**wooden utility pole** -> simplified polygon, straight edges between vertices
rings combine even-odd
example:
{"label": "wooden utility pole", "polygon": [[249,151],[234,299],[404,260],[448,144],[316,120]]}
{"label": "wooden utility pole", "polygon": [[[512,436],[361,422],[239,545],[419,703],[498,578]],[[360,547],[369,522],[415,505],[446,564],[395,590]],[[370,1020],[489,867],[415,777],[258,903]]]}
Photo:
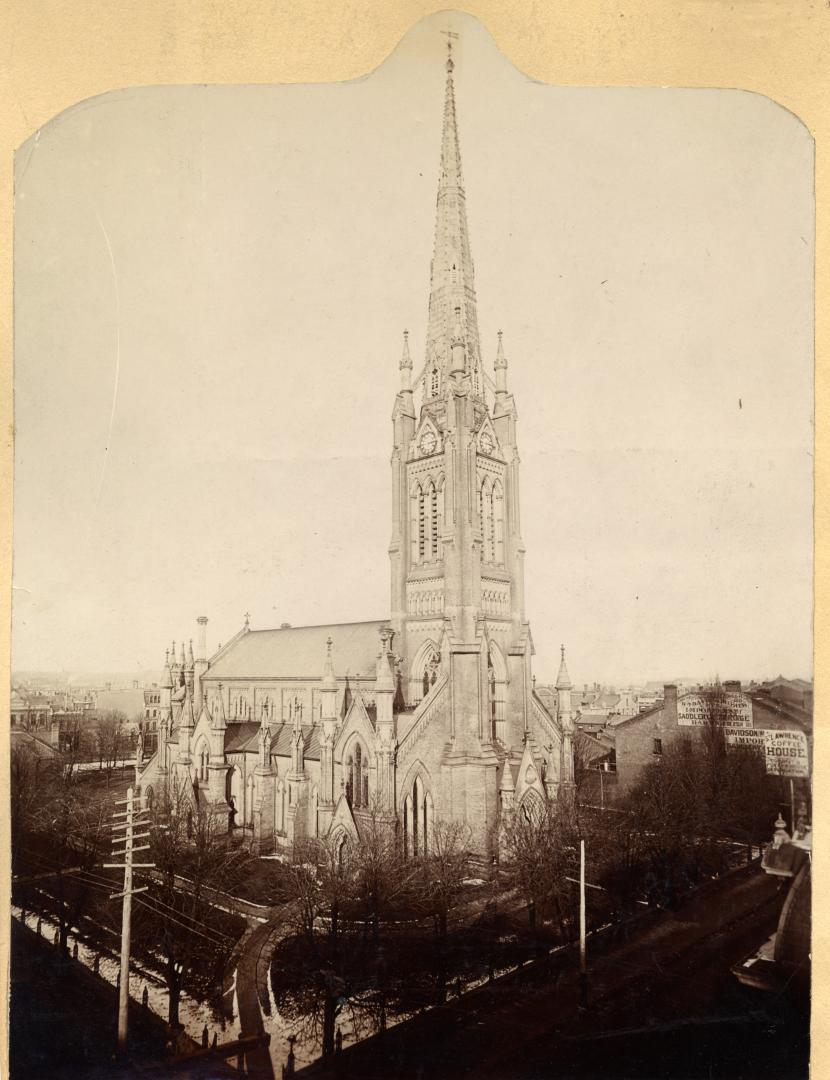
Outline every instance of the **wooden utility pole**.
{"label": "wooden utility pole", "polygon": [[580,843],[579,913],[579,970],[580,992],[580,1004],[582,1008],[587,1008],[588,997],[587,992],[587,964],[586,931],[586,883],[585,879],[586,863],[585,840],[581,838]]}
{"label": "wooden utility pole", "polygon": [[136,852],[149,849],[149,843],[135,847],[135,841],[149,837],[149,832],[136,834],[135,829],[148,824],[145,811],[134,809],[134,788],[130,786],[127,792],[127,799],[118,801],[117,805],[126,805],[125,811],[115,813],[112,817],[126,819],[111,826],[116,833],[113,845],[125,844],[123,848],[114,847],[114,854],[124,856],[124,863],[104,864],[105,868],[116,868],[125,870],[123,892],[111,894],[110,899],[122,898],[122,922],[119,987],[118,1034],[118,1049],[120,1053],[126,1049],[128,1028],[130,942],[131,920],[131,901],[134,894],[147,891],[147,887],[133,888],[132,872],[135,867],[152,868],[154,863],[135,863],[132,858]]}

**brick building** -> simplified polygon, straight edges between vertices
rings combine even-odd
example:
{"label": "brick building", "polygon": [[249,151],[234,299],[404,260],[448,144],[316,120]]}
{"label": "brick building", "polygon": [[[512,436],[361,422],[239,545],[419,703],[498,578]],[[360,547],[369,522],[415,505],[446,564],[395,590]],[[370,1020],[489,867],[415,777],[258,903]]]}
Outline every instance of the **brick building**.
{"label": "brick building", "polygon": [[[646,767],[659,759],[669,747],[681,740],[694,737],[706,721],[706,695],[695,691],[679,694],[676,685],[666,684],[660,703],[634,716],[610,723],[605,733],[613,742],[613,762],[614,784],[617,796],[623,795],[637,783]],[[763,689],[743,693],[740,682],[725,682],[721,689],[727,742],[736,745],[752,745],[763,751],[765,745],[763,733],[769,731],[804,732],[809,752],[812,729],[812,715],[807,710],[791,702],[781,703]]]}

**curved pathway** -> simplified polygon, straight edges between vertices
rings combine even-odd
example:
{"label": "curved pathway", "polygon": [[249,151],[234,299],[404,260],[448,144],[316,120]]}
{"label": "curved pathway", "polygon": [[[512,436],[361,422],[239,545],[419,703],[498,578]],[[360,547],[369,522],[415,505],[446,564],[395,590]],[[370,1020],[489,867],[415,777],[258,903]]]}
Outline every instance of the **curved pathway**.
{"label": "curved pathway", "polygon": [[[276,945],[291,928],[289,907],[279,906],[269,910],[269,920],[258,924],[244,935],[239,948],[231,958],[226,971],[226,984],[231,985],[235,976],[235,984],[241,1037],[260,1036],[266,1033],[263,1018],[263,1006],[269,1008],[268,979],[271,960]],[[256,1080],[273,1080],[275,1076],[270,1049],[266,1044],[246,1053],[248,1074]]]}

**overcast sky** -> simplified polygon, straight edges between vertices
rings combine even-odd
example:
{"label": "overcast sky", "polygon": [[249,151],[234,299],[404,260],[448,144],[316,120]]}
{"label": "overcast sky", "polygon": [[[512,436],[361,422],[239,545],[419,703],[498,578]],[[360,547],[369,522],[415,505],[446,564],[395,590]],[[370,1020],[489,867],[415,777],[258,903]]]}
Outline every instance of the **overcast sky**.
{"label": "overcast sky", "polygon": [[15,224],[16,432],[13,665],[16,669],[119,670],[159,668],[167,642],[195,635],[195,616],[208,614],[210,648],[237,631],[249,610],[253,627],[385,618],[389,611],[391,417],[403,329],[408,327],[417,365],[423,353],[441,132],[446,25],[458,30],[456,90],[483,354],[490,365],[501,327],[518,409],[527,599],[540,681],[555,675],[559,642],[566,642],[574,681],[811,675],[813,146],[795,117],[762,96],[731,90],[561,88],[534,83],[513,68],[475,19],[443,14],[417,25],[376,72],[352,84],[127,89],[83,102],[56,118],[17,153]]}

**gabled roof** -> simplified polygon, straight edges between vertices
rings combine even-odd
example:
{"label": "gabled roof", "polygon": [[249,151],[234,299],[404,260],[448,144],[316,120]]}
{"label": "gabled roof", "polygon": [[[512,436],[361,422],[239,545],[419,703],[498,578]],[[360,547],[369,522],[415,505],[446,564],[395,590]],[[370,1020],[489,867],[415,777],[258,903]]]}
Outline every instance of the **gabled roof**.
{"label": "gabled roof", "polygon": [[624,717],[620,716],[610,717],[606,725],[608,729],[615,729],[627,724],[631,724],[647,716],[664,709],[664,702],[661,701],[656,704],[649,707],[631,716]]}
{"label": "gabled roof", "polygon": [[387,624],[384,620],[341,624],[282,628],[247,632],[223,650],[205,674],[205,679],[236,678],[275,678],[316,679],[322,677],[328,636],[333,640],[333,663],[335,672],[342,678],[348,673],[353,676],[374,676],[381,628]]}
{"label": "gabled roof", "polygon": [[51,744],[32,733],[20,728],[11,728],[10,733],[10,743],[11,747],[25,745],[36,757],[49,758],[55,758],[60,756],[59,751]]}
{"label": "gabled roof", "polygon": [[252,749],[258,749],[258,741],[259,723],[254,721],[246,721],[238,723],[231,723],[226,727],[224,748],[226,753],[233,752],[240,752]]}
{"label": "gabled roof", "polygon": [[[292,752],[293,738],[293,724],[288,722],[282,722],[272,733],[270,753],[274,755],[290,757]],[[304,756],[311,760],[320,760],[319,725],[302,727],[304,738]]]}
{"label": "gabled roof", "polygon": [[[259,736],[260,724],[254,720],[228,724],[225,733],[225,753],[259,753]],[[293,734],[293,723],[283,722],[271,731],[270,755],[290,757],[292,752]],[[320,736],[319,725],[302,727],[304,738],[304,756],[311,760],[320,760]]]}

